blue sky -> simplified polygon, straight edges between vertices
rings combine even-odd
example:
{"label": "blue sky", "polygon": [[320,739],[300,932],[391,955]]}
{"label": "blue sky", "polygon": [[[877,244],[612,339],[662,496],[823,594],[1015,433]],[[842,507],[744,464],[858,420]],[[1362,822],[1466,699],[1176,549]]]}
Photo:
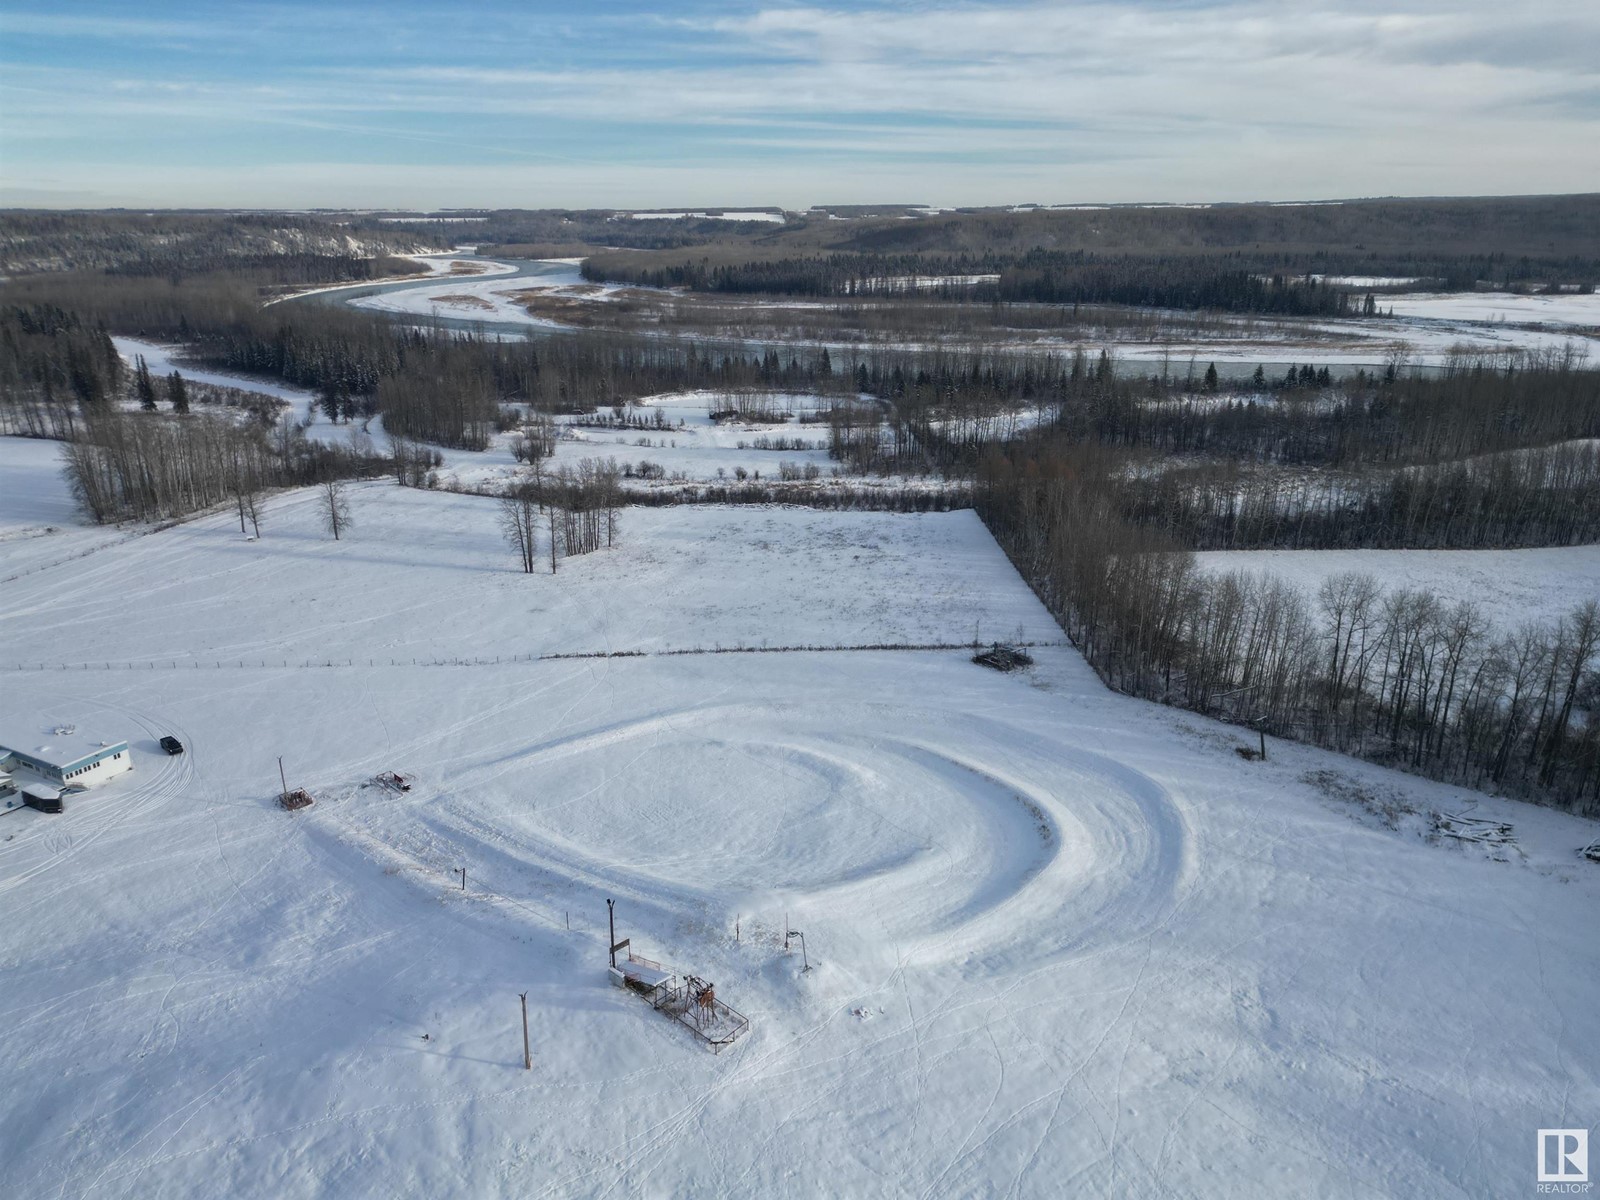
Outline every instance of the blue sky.
{"label": "blue sky", "polygon": [[881,201],[964,204],[1332,198],[1342,196],[1600,191],[1600,4],[1596,0],[1264,2],[898,3],[768,6],[714,0],[682,3],[320,3],[52,4],[0,0],[0,204],[273,207],[786,205]]}

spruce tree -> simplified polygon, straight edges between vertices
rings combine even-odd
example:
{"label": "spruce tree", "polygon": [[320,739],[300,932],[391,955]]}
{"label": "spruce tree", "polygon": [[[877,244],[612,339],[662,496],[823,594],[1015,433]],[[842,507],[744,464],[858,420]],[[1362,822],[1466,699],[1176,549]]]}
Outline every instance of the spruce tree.
{"label": "spruce tree", "polygon": [[179,372],[175,369],[168,378],[168,396],[173,412],[182,415],[189,413],[190,407],[186,384]]}
{"label": "spruce tree", "polygon": [[142,411],[154,413],[157,409],[157,399],[154,387],[145,358],[141,354],[136,361],[135,383],[136,393]]}
{"label": "spruce tree", "polygon": [[337,385],[330,381],[323,385],[320,391],[317,403],[318,407],[331,423],[338,424],[341,406]]}

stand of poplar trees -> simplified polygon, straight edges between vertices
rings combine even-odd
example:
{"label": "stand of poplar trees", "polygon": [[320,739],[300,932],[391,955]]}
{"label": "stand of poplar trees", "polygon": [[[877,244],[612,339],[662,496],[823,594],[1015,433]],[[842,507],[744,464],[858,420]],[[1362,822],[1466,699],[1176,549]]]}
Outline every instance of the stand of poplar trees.
{"label": "stand of poplar trees", "polygon": [[1589,601],[1554,623],[1495,630],[1473,602],[1412,590],[1387,590],[1360,573],[1330,578],[1313,598],[1274,578],[1242,573],[1207,575],[1169,536],[1124,520],[1091,447],[1041,448],[1010,459],[996,454],[986,461],[977,481],[977,507],[987,526],[1104,680],[1119,691],[1202,712],[1440,779],[1538,800],[1583,814],[1600,814],[1600,601]]}
{"label": "stand of poplar trees", "polygon": [[309,441],[292,425],[282,424],[271,438],[259,425],[241,425],[222,417],[118,413],[97,412],[83,419],[77,438],[63,444],[64,467],[70,487],[86,515],[97,523],[170,519],[223,503],[234,503],[242,516],[254,518],[256,497],[264,488],[319,483],[351,477],[374,477],[391,471],[391,459]]}

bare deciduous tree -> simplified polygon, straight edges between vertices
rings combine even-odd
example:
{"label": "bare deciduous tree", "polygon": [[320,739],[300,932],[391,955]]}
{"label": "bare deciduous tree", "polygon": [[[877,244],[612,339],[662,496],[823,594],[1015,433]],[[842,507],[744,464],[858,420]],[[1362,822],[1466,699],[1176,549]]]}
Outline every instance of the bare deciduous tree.
{"label": "bare deciduous tree", "polygon": [[340,540],[343,532],[353,524],[345,483],[340,480],[328,480],[319,485],[319,503],[325,525],[336,540]]}
{"label": "bare deciduous tree", "polygon": [[524,573],[534,573],[538,550],[537,544],[540,513],[537,495],[529,489],[520,489],[517,493],[500,498],[500,525],[505,538],[518,555]]}

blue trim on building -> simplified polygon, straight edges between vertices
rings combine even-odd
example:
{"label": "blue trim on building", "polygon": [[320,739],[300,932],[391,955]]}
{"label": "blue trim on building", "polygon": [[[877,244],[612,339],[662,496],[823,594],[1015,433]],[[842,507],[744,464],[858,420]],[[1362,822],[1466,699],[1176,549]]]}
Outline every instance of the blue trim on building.
{"label": "blue trim on building", "polygon": [[129,753],[128,743],[124,741],[106,746],[93,753],[63,765],[58,765],[42,761],[22,751],[7,747],[0,747],[0,760],[9,759],[30,770],[47,778],[64,781],[73,773],[86,770],[100,763]]}

